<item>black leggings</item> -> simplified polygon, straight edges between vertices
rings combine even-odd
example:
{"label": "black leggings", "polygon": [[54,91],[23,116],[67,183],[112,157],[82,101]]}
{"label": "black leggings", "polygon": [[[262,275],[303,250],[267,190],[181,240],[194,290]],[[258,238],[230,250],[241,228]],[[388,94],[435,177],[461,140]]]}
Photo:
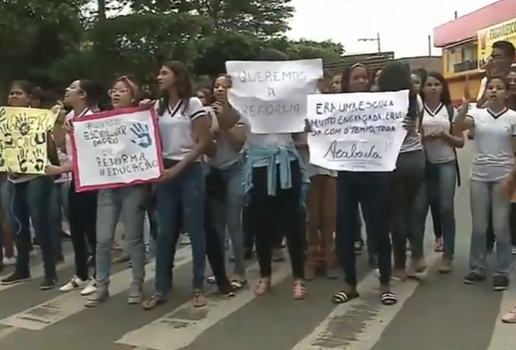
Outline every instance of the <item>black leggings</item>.
{"label": "black leggings", "polygon": [[87,280],[89,276],[88,258],[92,254],[92,261],[95,262],[96,244],[96,228],[97,206],[97,191],[89,191],[77,193],[75,189],[74,181],[71,181],[68,198],[69,214],[69,223],[70,233],[75,255],[75,260],[76,276],[83,280]]}
{"label": "black leggings", "polygon": [[267,167],[261,167],[253,168],[253,186],[250,192],[250,200],[248,204],[249,225],[255,240],[257,257],[260,267],[260,277],[270,277],[272,273],[272,250],[279,237],[278,229],[284,230],[291,262],[293,276],[296,280],[304,278],[304,261],[305,233],[302,228],[300,207],[301,183],[301,174],[298,161],[293,161],[291,165],[292,187],[288,189],[281,189],[280,182],[280,170],[278,165],[276,183],[276,192],[274,196],[268,194],[268,185]]}

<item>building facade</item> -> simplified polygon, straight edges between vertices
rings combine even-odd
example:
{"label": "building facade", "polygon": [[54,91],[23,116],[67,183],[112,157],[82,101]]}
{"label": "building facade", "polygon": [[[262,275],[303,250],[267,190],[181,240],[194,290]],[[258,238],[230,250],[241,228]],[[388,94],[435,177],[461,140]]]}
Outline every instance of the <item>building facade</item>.
{"label": "building facade", "polygon": [[480,81],[485,74],[483,66],[490,55],[492,43],[499,40],[507,40],[516,45],[516,0],[500,0],[492,4],[439,26],[433,29],[433,36],[434,46],[442,49],[443,74],[449,83],[452,99],[459,104],[463,97],[463,86],[465,79],[469,78],[471,94],[476,96],[480,85]]}

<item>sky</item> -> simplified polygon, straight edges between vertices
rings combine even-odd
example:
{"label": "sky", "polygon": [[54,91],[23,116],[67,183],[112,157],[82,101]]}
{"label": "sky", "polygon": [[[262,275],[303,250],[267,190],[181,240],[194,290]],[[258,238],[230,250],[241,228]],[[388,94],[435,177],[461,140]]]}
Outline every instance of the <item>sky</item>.
{"label": "sky", "polygon": [[[292,39],[307,39],[319,41],[330,40],[343,44],[347,54],[377,52],[377,42],[358,42],[359,38],[375,38],[379,32],[382,51],[394,51],[397,58],[428,55],[428,35],[432,35],[432,29],[437,26],[453,19],[455,10],[461,16],[497,1],[496,0],[351,0],[293,0],[293,6],[297,9],[291,24],[291,30],[287,35]],[[432,48],[432,55],[441,55],[441,49]]]}

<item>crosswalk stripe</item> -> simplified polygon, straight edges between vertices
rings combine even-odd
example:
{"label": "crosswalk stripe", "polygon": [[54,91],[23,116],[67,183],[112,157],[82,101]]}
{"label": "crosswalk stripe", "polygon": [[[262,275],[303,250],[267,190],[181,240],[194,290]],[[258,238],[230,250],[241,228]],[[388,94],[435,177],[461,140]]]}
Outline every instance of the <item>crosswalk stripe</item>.
{"label": "crosswalk stripe", "polygon": [[[416,290],[419,284],[417,281],[392,282],[392,290],[397,296],[398,302],[392,306],[382,306],[379,301],[378,278],[371,271],[358,285],[358,290],[360,294],[360,298],[337,306],[328,316],[325,320],[316,327],[313,332],[296,344],[291,350],[332,350],[336,349],[355,350],[369,350],[377,343],[385,329],[403,307],[405,303]],[[357,313],[365,313],[364,312],[373,313],[369,320],[365,321],[360,330],[356,333],[346,336],[346,327],[349,323],[349,318],[356,318]],[[442,255],[434,253],[427,258],[429,269]]]}
{"label": "crosswalk stripe", "polygon": [[[125,335],[114,343],[125,345],[134,346],[138,348],[158,350],[176,350],[181,349],[190,345],[204,332],[219,322],[232,314],[256,298],[254,291],[254,285],[258,282],[259,278],[258,267],[256,262],[248,273],[248,276],[252,275],[254,270],[255,277],[249,279],[249,289],[240,292],[233,298],[215,300],[211,298],[208,299],[208,305],[204,308],[197,310],[193,309],[190,302],[185,303],[170,313],[138,329],[125,334]],[[283,263],[275,266],[272,277],[272,285],[278,284],[287,277],[291,272],[289,263]]]}
{"label": "crosswalk stripe", "polygon": [[[36,331],[41,331],[47,327],[63,320],[85,309],[84,299],[79,292],[67,293],[19,313],[0,320],[0,324],[25,329]],[[132,274],[131,269],[126,269],[112,275],[110,286],[110,295],[113,296],[119,294],[128,289]],[[177,251],[175,262],[175,267],[178,268],[189,263],[192,259],[190,247],[186,247]],[[146,275],[152,277],[147,280],[154,279],[154,262],[146,265],[145,269]]]}
{"label": "crosswalk stripe", "polygon": [[516,339],[515,334],[516,332],[514,324],[506,324],[501,321],[502,316],[508,311],[512,308],[516,306],[516,288],[511,288],[504,292],[500,306],[500,312],[496,320],[495,326],[493,331],[491,340],[489,346],[487,350],[509,350],[509,346],[514,349],[514,344]]}
{"label": "crosswalk stripe", "polygon": [[[33,271],[31,274],[31,279],[38,279],[45,275],[44,274],[43,262],[39,261],[37,265],[31,265],[31,270]],[[63,264],[56,265],[56,271],[59,271],[69,267],[73,266],[74,262],[74,254],[72,253],[65,256]],[[19,284],[13,284],[9,285],[0,285],[0,292],[9,289],[18,285]],[[7,277],[8,274],[0,277],[1,278]],[[35,259],[30,259],[33,260]]]}

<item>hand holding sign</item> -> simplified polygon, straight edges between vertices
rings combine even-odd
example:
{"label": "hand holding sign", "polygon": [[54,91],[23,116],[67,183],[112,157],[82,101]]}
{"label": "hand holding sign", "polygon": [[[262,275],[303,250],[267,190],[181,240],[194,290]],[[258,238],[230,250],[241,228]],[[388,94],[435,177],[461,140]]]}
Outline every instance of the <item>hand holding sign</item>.
{"label": "hand holding sign", "polygon": [[140,123],[134,123],[130,128],[131,132],[136,136],[130,141],[132,142],[137,145],[138,145],[143,148],[147,148],[151,146],[152,145],[152,141],[150,136],[149,129],[148,125]]}

